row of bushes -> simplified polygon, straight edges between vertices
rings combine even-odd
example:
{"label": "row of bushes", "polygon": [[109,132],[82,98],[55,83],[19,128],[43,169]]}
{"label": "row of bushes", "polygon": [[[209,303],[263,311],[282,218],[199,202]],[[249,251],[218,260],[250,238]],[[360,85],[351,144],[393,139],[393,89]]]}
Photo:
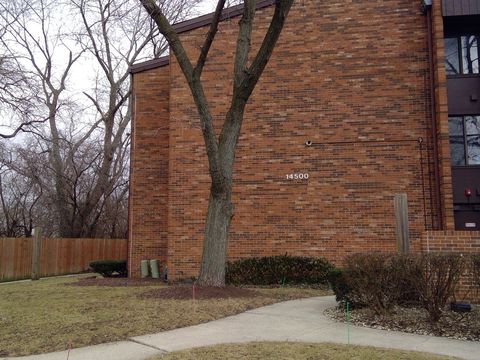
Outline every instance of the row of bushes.
{"label": "row of bushes", "polygon": [[[328,275],[334,268],[328,261],[322,258],[304,257],[285,256],[277,256],[257,258],[251,258],[227,263],[226,268],[226,283],[233,285],[293,285],[304,284],[309,285],[328,284]],[[90,262],[90,268],[105,277],[120,276],[127,276],[127,262],[124,260],[102,260]]]}
{"label": "row of bushes", "polygon": [[354,306],[367,306],[372,309],[378,314],[383,315],[391,311],[395,305],[405,306],[412,305],[419,305],[425,308],[429,315],[429,320],[433,323],[437,322],[441,317],[448,301],[453,298],[460,281],[465,272],[472,274],[476,284],[480,289],[480,254],[466,256],[450,253],[431,253],[414,255],[378,254],[356,254],[346,258],[344,270],[336,269],[330,272],[329,279],[338,301],[348,301]]}
{"label": "row of bushes", "polygon": [[437,322],[441,317],[448,301],[452,299],[463,275],[467,272],[472,275],[475,284],[480,288],[480,254],[464,256],[460,254],[448,253],[409,254],[403,255],[379,253],[355,254],[346,258],[344,270],[335,268],[325,259],[309,257],[279,256],[246,259],[227,263],[226,282],[233,285],[246,285],[313,284],[318,285],[330,283],[338,301],[349,301],[352,306],[368,306],[381,316],[387,314],[396,306],[422,306],[427,310],[431,323]]}
{"label": "row of bushes", "polygon": [[328,274],[332,271],[333,267],[325,258],[302,257],[284,255],[277,256],[254,258],[250,258],[227,263],[226,270],[226,283],[233,285],[287,285],[300,284],[315,285],[328,284]]}
{"label": "row of bushes", "polygon": [[[226,283],[233,285],[325,285],[329,283],[336,295],[337,301],[349,301],[352,306],[368,306],[378,314],[387,314],[397,305],[401,306],[420,305],[428,311],[431,322],[438,322],[447,303],[453,296],[462,276],[466,271],[472,275],[474,283],[480,288],[480,254],[465,256],[460,254],[446,253],[409,254],[405,255],[378,253],[358,254],[347,257],[343,270],[334,268],[328,261],[322,258],[287,256],[289,255],[245,259],[226,263]],[[94,261],[90,265],[92,269],[106,277],[115,276],[126,276],[127,272],[126,261],[109,261]]]}

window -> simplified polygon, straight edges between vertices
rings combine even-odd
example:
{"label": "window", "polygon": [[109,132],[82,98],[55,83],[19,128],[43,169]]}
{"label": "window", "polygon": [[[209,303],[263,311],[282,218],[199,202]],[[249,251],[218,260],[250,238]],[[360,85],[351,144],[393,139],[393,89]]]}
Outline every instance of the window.
{"label": "window", "polygon": [[475,116],[455,116],[449,117],[449,132],[450,140],[451,162],[453,166],[472,165],[480,165],[480,115]]}
{"label": "window", "polygon": [[445,62],[447,75],[472,74],[479,74],[479,65],[478,50],[479,36],[473,35],[466,35],[454,38],[445,38]]}

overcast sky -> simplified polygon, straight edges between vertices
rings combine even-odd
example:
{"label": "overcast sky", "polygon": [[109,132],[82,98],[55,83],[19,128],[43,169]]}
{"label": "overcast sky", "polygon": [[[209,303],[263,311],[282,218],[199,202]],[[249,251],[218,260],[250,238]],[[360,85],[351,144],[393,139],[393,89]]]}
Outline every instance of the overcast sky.
{"label": "overcast sky", "polygon": [[215,0],[204,0],[199,6],[199,11],[203,14],[210,13],[208,12],[213,12],[215,8],[216,2]]}
{"label": "overcast sky", "polygon": [[[83,102],[85,99],[83,93],[92,87],[93,82],[91,77],[86,74],[95,74],[95,68],[99,66],[86,56],[85,56],[75,64],[70,74],[69,79],[68,93],[78,101]],[[194,17],[209,13],[214,11],[217,0],[203,0],[196,8]],[[10,121],[6,118],[0,115],[0,131],[2,132],[9,133],[8,128]],[[63,57],[61,54],[58,58],[61,63],[63,63]],[[35,33],[36,29],[33,27],[29,30]],[[65,51],[65,62],[67,58],[67,54]],[[40,28],[38,28],[39,34],[40,32]],[[227,0],[227,4],[230,2]]]}

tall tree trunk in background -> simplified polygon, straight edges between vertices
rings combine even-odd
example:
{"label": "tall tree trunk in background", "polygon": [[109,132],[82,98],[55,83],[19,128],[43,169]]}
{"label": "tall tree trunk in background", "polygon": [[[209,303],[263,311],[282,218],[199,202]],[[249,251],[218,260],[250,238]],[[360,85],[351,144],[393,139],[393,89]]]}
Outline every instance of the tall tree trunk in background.
{"label": "tall tree trunk in background", "polygon": [[225,286],[225,268],[229,226],[233,215],[232,192],[232,179],[236,145],[239,137],[246,104],[262,73],[273,51],[285,22],[288,13],[294,0],[276,0],[274,13],[260,48],[250,64],[248,61],[253,23],[256,7],[256,0],[245,0],[237,38],[233,77],[233,96],[219,138],[215,135],[212,118],[201,80],[201,75],[211,46],[217,31],[225,0],[218,0],[216,9],[195,66],[191,62],[178,35],[172,27],[154,0],[139,0],[143,5],[169,43],[171,50],[178,62],[188,84],[198,112],[208,160],[211,184],[208,208],[205,223],[205,233],[201,265],[198,280],[201,286]]}
{"label": "tall tree trunk in background", "polygon": [[[54,203],[56,214],[58,232],[61,237],[72,237],[76,235],[73,231],[73,214],[68,205],[69,203],[70,189],[67,178],[68,179],[65,167],[65,162],[61,153],[62,146],[61,141],[64,140],[58,128],[58,110],[60,106],[60,97],[66,89],[66,80],[74,63],[79,59],[81,53],[75,56],[70,51],[68,61],[57,86],[53,85],[54,77],[52,69],[53,58],[50,52],[46,51],[46,70],[41,76],[42,87],[44,92],[45,103],[48,109],[48,124],[50,132],[49,162],[54,174]],[[41,73],[39,66],[35,65],[37,72]],[[36,64],[32,52],[32,63]],[[49,49],[46,41],[45,48]],[[46,18],[42,18],[43,25]]]}
{"label": "tall tree trunk in background", "polygon": [[52,167],[54,175],[54,196],[55,196],[54,200],[55,212],[56,212],[58,221],[57,226],[60,237],[73,237],[71,219],[71,212],[67,209],[68,199],[68,194],[69,192],[67,188],[66,178],[64,171],[63,160],[60,153],[60,138],[56,124],[55,115],[57,104],[50,104],[49,124],[51,135],[51,146],[49,152],[49,156],[50,166]]}
{"label": "tall tree trunk in background", "polygon": [[[118,160],[125,159],[125,140],[129,137],[128,128],[130,121],[130,111],[123,112],[131,95],[130,82],[130,66],[141,59],[145,50],[153,45],[154,56],[161,56],[167,47],[165,39],[158,36],[159,32],[141,10],[136,2],[111,0],[69,0],[79,14],[85,31],[79,38],[80,42],[93,57],[99,66],[102,82],[106,88],[95,89],[84,93],[97,110],[103,131],[102,152],[101,161],[96,171],[94,181],[78,212],[75,227],[83,236],[96,236],[97,225],[105,205],[123,174],[126,163],[120,164]],[[162,9],[172,21],[183,20],[190,12],[190,8],[197,4],[200,0],[169,0],[162,3]],[[123,48],[117,44],[119,33],[128,35],[123,40]]]}

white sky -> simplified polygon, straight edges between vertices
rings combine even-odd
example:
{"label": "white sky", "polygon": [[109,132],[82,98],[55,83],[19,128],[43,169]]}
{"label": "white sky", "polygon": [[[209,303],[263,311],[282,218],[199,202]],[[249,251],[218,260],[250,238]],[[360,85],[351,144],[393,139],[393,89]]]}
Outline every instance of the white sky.
{"label": "white sky", "polygon": [[215,8],[216,2],[215,0],[204,0],[198,7],[199,11],[201,14],[205,14],[211,12],[213,12]]}
{"label": "white sky", "polygon": [[[83,94],[84,91],[89,92],[94,83],[93,80],[94,75],[89,76],[85,74],[95,74],[95,71],[99,66],[86,56],[84,56],[74,65],[70,74],[68,84],[68,95],[81,103],[86,100]],[[209,13],[214,11],[217,0],[204,0],[195,8],[194,17]],[[0,114],[0,132],[10,133],[9,128],[10,121],[4,118]],[[62,63],[67,60],[67,54],[65,51],[65,60],[62,55],[56,58],[59,63]],[[35,28],[30,29],[33,33],[37,32]],[[40,35],[40,27],[38,30]]]}

